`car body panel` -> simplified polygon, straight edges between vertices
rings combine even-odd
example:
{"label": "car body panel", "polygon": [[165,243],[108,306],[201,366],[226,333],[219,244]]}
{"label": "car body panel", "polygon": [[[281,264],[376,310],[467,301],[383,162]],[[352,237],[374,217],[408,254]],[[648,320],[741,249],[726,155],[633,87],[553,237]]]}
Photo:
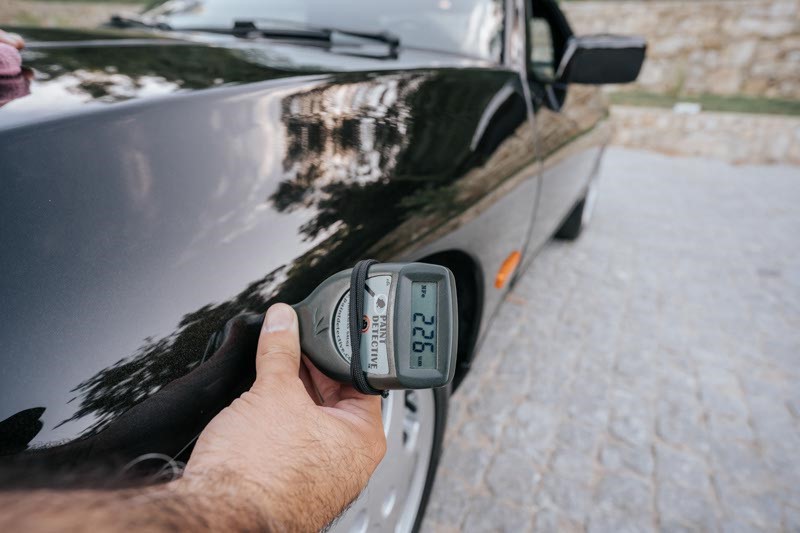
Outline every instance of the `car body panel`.
{"label": "car body panel", "polygon": [[[530,259],[580,196],[609,134],[604,105],[594,89],[571,89],[563,112],[549,111],[534,100],[520,52],[506,51],[505,65],[432,51],[402,49],[396,58],[380,56],[380,45],[368,47],[374,58],[356,57],[350,51],[259,39],[110,31],[22,30],[33,46],[24,53],[25,65],[35,71],[28,95],[0,107],[1,213],[0,299],[8,310],[0,327],[4,348],[0,355],[0,462],[25,458],[52,466],[104,460],[111,455],[122,462],[151,451],[179,458],[210,419],[253,381],[253,363],[206,352],[224,324],[242,312],[263,312],[272,301],[299,302],[323,279],[363,258],[417,260],[456,250],[473,261],[483,292],[478,334],[485,331],[508,286],[494,287],[494,275],[511,252],[525,250]],[[509,3],[506,45],[520,46],[524,36],[521,3]]]}
{"label": "car body panel", "polygon": [[333,54],[328,48],[265,39],[243,40],[231,36],[208,34],[190,34],[178,39],[175,33],[108,30],[81,30],[23,28],[15,30],[27,40],[27,47],[22,52],[25,66],[35,71],[28,96],[9,102],[0,110],[0,127],[7,128],[51,119],[61,114],[90,112],[93,107],[188,93],[208,89],[253,83],[292,76],[322,74],[335,72],[396,71],[445,66],[451,68],[488,67],[493,64],[483,60],[417,50],[405,50],[395,59],[381,57],[385,45],[373,45],[357,49],[361,53],[375,52],[377,59],[355,56],[345,48]]}
{"label": "car body panel", "polygon": [[[536,251],[548,240],[559,227],[572,208],[584,194],[589,180],[596,172],[603,151],[613,132],[604,95],[594,88],[576,85],[569,88],[563,106],[557,112],[541,104],[537,105],[536,112],[537,145],[542,162],[542,182],[540,195],[529,245],[531,251]],[[532,256],[525,259],[527,263]]]}
{"label": "car body panel", "polygon": [[608,103],[597,87],[564,83],[534,65],[544,57],[551,60],[554,74],[560,67],[569,41],[574,35],[569,23],[556,0],[524,0],[527,21],[536,21],[540,24],[526,24],[525,32],[530,43],[528,50],[531,68],[526,72],[535,116],[537,148],[542,164],[540,194],[523,268],[528,265],[538,249],[555,233],[579,201],[585,196],[589,181],[598,168],[603,149],[610,139],[612,131],[608,115]]}
{"label": "car body panel", "polygon": [[[368,255],[381,259],[418,257],[454,247],[467,251],[488,273],[497,269],[507,253],[522,246],[535,202],[536,157],[519,75],[505,68],[467,67],[455,66],[390,70],[384,62],[371,71],[265,73],[263,82],[249,79],[161,96],[144,95],[125,102],[52,110],[26,122],[8,118],[0,135],[5,192],[0,203],[6,221],[0,230],[3,253],[0,298],[10,310],[0,329],[4,341],[0,420],[22,412],[42,426],[29,441],[11,443],[19,448],[79,449],[81,458],[92,454],[92,447],[73,446],[76,442],[111,433],[124,414],[200,368],[208,338],[230,318],[244,311],[262,312],[273,301],[297,302],[329,275]],[[211,401],[176,441],[187,443],[230,398]],[[147,451],[174,454],[181,450],[144,439],[126,451],[130,457]],[[105,57],[117,57],[114,75],[135,79],[124,58],[107,47]],[[502,291],[493,290],[483,312],[487,314],[498,304]],[[89,48],[58,48],[63,55],[72,50],[83,61]]]}

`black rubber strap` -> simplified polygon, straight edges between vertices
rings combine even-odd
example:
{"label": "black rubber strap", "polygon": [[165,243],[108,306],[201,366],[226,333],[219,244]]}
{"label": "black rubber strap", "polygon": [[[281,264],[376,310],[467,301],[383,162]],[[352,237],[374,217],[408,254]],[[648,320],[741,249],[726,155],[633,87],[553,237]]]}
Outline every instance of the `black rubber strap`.
{"label": "black rubber strap", "polygon": [[360,353],[364,300],[364,296],[368,272],[371,265],[378,262],[369,258],[358,262],[354,267],[351,274],[349,310],[351,350],[350,371],[354,387],[361,393],[371,395],[386,395],[385,391],[373,388],[367,381],[366,375],[361,366],[361,357]]}

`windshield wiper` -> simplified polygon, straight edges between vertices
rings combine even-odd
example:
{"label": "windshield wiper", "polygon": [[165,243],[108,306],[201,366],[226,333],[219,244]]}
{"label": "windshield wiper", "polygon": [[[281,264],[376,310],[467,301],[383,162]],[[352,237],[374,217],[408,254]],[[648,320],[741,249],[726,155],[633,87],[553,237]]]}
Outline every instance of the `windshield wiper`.
{"label": "windshield wiper", "polygon": [[157,29],[165,31],[169,31],[173,29],[167,24],[162,22],[152,22],[136,17],[129,17],[117,15],[113,15],[105,25],[106,27],[123,28],[140,28]]}
{"label": "windshield wiper", "polygon": [[349,36],[386,43],[393,49],[399,47],[400,42],[398,37],[388,32],[362,32],[337,28],[317,27],[310,26],[301,28],[269,28],[259,27],[254,20],[235,21],[232,33],[238,36],[245,36],[254,32],[265,37],[307,38],[327,41],[331,41],[334,34]]}
{"label": "windshield wiper", "polygon": [[[398,37],[388,32],[362,32],[335,28],[315,27],[289,28],[259,27],[253,20],[235,21],[234,26],[228,29],[218,28],[196,28],[201,31],[212,31],[218,33],[228,33],[243,38],[255,35],[267,38],[308,40],[329,43],[333,44],[334,35],[340,35],[375,41],[387,44],[389,48],[388,58],[397,59],[400,42]],[[373,55],[348,52],[348,55],[377,58]]]}
{"label": "windshield wiper", "polygon": [[352,52],[343,52],[348,55],[371,58],[384,59],[397,59],[400,39],[396,36],[388,32],[364,32],[335,28],[304,26],[296,28],[259,27],[255,20],[235,21],[233,27],[188,27],[174,28],[166,23],[147,20],[142,18],[113,15],[105,26],[120,28],[139,28],[156,29],[164,31],[196,31],[222,34],[245,38],[255,35],[267,38],[305,40],[334,44],[334,35],[339,35],[380,42],[388,45],[389,49],[388,55],[382,56]]}

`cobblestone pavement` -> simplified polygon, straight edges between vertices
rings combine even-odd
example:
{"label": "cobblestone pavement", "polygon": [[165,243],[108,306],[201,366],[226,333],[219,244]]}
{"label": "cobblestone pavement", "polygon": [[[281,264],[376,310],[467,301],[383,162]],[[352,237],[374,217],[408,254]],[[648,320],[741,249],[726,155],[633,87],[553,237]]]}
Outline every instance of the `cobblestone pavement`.
{"label": "cobblestone pavement", "polygon": [[724,531],[800,531],[800,201],[800,167],[738,167],[711,160],[682,159],[614,147],[606,156],[596,215],[589,230],[575,244],[553,243],[546,246],[505,303],[472,371],[452,401],[444,454],[422,531]]}

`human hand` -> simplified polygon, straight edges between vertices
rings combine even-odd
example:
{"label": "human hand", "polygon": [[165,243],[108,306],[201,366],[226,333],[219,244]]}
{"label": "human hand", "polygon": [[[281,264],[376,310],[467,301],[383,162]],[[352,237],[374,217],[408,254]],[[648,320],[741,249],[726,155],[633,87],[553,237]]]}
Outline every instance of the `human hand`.
{"label": "human hand", "polygon": [[304,531],[319,530],[341,513],[361,492],[386,452],[386,441],[382,426],[380,397],[360,394],[351,386],[338,383],[325,376],[300,354],[298,322],[294,309],[284,304],[275,304],[267,312],[260,336],[256,358],[257,376],[252,388],[214,418],[199,437],[180,484],[190,490],[219,491],[221,500],[235,500],[237,505],[258,513],[252,526]]}
{"label": "human hand", "polygon": [[0,29],[0,43],[7,44],[19,50],[24,47],[24,41],[21,36],[17,34],[4,31]]}

